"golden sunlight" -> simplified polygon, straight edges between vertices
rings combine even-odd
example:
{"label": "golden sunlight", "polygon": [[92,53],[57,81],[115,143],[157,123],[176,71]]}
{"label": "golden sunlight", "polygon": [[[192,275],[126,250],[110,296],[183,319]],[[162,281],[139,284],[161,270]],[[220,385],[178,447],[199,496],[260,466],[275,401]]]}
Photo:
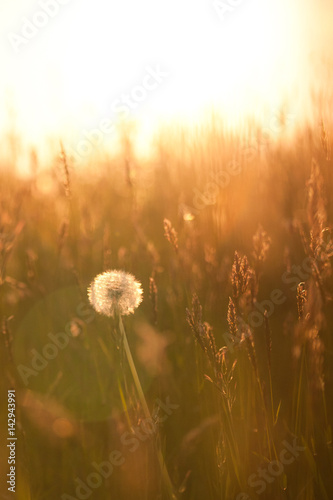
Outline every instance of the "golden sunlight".
{"label": "golden sunlight", "polygon": [[89,157],[89,142],[102,148],[115,147],[115,128],[120,119],[135,121],[138,129],[139,150],[146,151],[153,131],[164,122],[194,123],[212,110],[220,113],[226,125],[237,125],[250,115],[260,121],[266,110],[278,110],[287,103],[288,113],[303,119],[306,100],[311,90],[310,51],[316,49],[313,44],[316,34],[309,26],[313,14],[310,3],[293,3],[279,0],[171,1],[164,3],[151,0],[119,2],[64,0],[15,0],[2,13],[2,36],[4,43],[0,52],[5,65],[0,91],[3,107],[1,130],[20,135],[23,144],[41,146],[42,141],[47,151],[61,139],[73,152],[81,151],[80,157]]}
{"label": "golden sunlight", "polygon": [[0,415],[0,491],[15,493],[17,500],[75,500],[79,499],[168,500],[333,499],[332,421],[333,411],[333,119],[333,0],[4,0],[0,3],[1,67],[0,90],[0,352],[2,408]]}

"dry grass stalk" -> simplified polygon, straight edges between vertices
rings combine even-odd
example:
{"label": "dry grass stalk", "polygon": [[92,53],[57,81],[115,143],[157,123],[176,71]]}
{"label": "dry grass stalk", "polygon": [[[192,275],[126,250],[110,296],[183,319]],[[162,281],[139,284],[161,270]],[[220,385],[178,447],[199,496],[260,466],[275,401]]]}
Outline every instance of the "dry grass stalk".
{"label": "dry grass stalk", "polygon": [[324,180],[318,164],[313,159],[310,178],[307,183],[308,191],[308,196],[307,213],[310,230],[310,238],[308,239],[302,227],[300,227],[300,233],[305,252],[311,263],[312,271],[312,275],[324,303],[331,298],[326,286],[328,280],[332,274],[331,264],[329,259],[333,254],[333,247],[329,228],[327,226],[327,222],[326,203],[324,193]]}
{"label": "dry grass stalk", "polygon": [[206,322],[202,322],[202,307],[196,294],[194,294],[192,300],[192,310],[187,309],[186,311],[187,321],[191,328],[193,333],[201,348],[206,355],[212,368],[214,376],[214,380],[207,376],[205,377],[215,385],[227,400],[229,409],[232,407],[235,397],[233,388],[231,385],[234,369],[236,365],[236,359],[230,369],[227,363],[225,357],[227,349],[224,347],[217,351],[217,349],[212,327]]}
{"label": "dry grass stalk", "polygon": [[253,237],[253,246],[254,248],[253,255],[257,263],[260,264],[266,260],[267,254],[271,245],[271,239],[261,225],[259,225],[258,229]]}
{"label": "dry grass stalk", "polygon": [[155,325],[157,322],[157,288],[155,280],[153,276],[152,275],[149,279],[149,294],[152,305],[153,315],[153,321]]}
{"label": "dry grass stalk", "polygon": [[165,236],[170,243],[171,243],[177,253],[178,251],[178,236],[176,231],[169,220],[165,218],[164,221],[164,232]]}
{"label": "dry grass stalk", "polygon": [[297,286],[297,290],[296,295],[297,300],[298,316],[300,322],[304,319],[304,307],[307,300],[307,291],[305,287],[305,284],[306,283],[302,282]]}
{"label": "dry grass stalk", "polygon": [[239,334],[238,325],[237,313],[235,305],[231,297],[229,297],[228,310],[227,315],[227,319],[229,328],[229,332],[232,337],[237,338]]}
{"label": "dry grass stalk", "polygon": [[67,157],[65,150],[62,143],[60,143],[61,150],[60,155],[60,160],[63,167],[64,176],[63,180],[63,184],[65,189],[66,198],[71,199],[72,194],[71,189],[71,183],[68,164]]}
{"label": "dry grass stalk", "polygon": [[327,130],[325,127],[323,119],[321,119],[321,143],[322,149],[324,153],[326,161],[330,159],[330,153],[329,142],[328,137]]}
{"label": "dry grass stalk", "polygon": [[211,326],[207,322],[203,322],[202,317],[202,307],[196,294],[194,294],[192,300],[192,311],[186,308],[186,317],[187,321],[191,328],[194,335],[200,346],[204,352],[207,356],[215,371],[215,359],[217,352],[214,336],[213,335]]}
{"label": "dry grass stalk", "polygon": [[241,258],[236,250],[231,273],[231,280],[233,292],[233,299],[237,309],[238,308],[244,313],[249,313],[253,306],[253,304],[258,292],[258,284],[255,271],[250,266],[246,255]]}
{"label": "dry grass stalk", "polygon": [[233,299],[239,299],[240,296],[246,292],[248,286],[249,270],[250,268],[247,257],[245,256],[241,258],[236,250],[234,257],[234,260],[232,268],[231,277],[231,281],[233,289]]}
{"label": "dry grass stalk", "polygon": [[12,333],[9,328],[8,324],[11,319],[13,319],[13,316],[11,316],[7,318],[3,318],[2,323],[2,330],[3,338],[5,346],[10,362],[13,362],[12,349],[13,336]]}
{"label": "dry grass stalk", "polygon": [[105,271],[111,268],[112,266],[112,261],[111,256],[112,258],[112,253],[110,247],[110,230],[108,225],[104,225],[103,236],[103,270]]}
{"label": "dry grass stalk", "polygon": [[231,410],[236,398],[235,390],[237,385],[234,379],[234,371],[237,363],[237,359],[235,359],[229,368],[226,358],[226,348],[221,348],[217,354],[217,361],[219,365],[217,373],[219,377],[219,388],[226,400],[228,405],[229,413]]}
{"label": "dry grass stalk", "polygon": [[266,310],[264,314],[265,326],[265,335],[266,347],[267,355],[269,370],[271,373],[271,363],[272,343],[272,338],[270,325],[269,323],[267,311]]}
{"label": "dry grass stalk", "polygon": [[323,341],[320,337],[319,332],[324,323],[324,316],[322,310],[323,304],[315,282],[311,278],[307,290],[304,283],[300,283],[297,288],[297,300],[299,320],[300,321],[295,330],[294,357],[298,359],[302,351],[302,347],[307,349],[308,355],[308,359],[309,373],[308,377],[310,385],[313,391],[323,390],[324,386],[324,353],[325,349]]}
{"label": "dry grass stalk", "polygon": [[59,231],[58,244],[58,250],[57,248],[58,257],[59,257],[64,246],[66,239],[68,235],[69,226],[69,222],[68,219],[65,219],[62,223]]}
{"label": "dry grass stalk", "polygon": [[20,234],[25,225],[24,222],[18,222],[14,228],[9,229],[9,227],[1,221],[0,226],[0,285],[2,285],[5,281],[8,262],[14,249],[14,245],[15,241]]}
{"label": "dry grass stalk", "polygon": [[322,233],[327,223],[327,219],[326,206],[324,194],[324,180],[317,162],[313,159],[310,178],[307,183],[308,191],[308,202],[307,213],[312,235],[311,240],[311,249],[314,255],[316,255],[316,249],[320,247],[322,243]]}
{"label": "dry grass stalk", "polygon": [[251,363],[254,371],[257,378],[259,377],[257,361],[254,343],[253,339],[253,335],[246,334],[244,337],[245,341],[245,344],[248,356]]}
{"label": "dry grass stalk", "polygon": [[319,331],[317,327],[313,327],[307,331],[308,345],[310,353],[309,360],[309,378],[311,387],[314,391],[323,390],[324,388],[324,355],[325,349],[324,344],[319,335]]}

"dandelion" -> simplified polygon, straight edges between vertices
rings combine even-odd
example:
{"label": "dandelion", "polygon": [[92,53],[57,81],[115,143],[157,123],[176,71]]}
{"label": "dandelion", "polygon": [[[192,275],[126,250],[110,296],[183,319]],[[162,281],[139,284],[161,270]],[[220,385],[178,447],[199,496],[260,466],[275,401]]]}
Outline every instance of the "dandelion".
{"label": "dandelion", "polygon": [[134,276],[127,272],[114,270],[115,271],[107,271],[101,274],[97,275],[91,284],[88,290],[88,297],[91,304],[98,313],[105,315],[109,317],[114,317],[117,313],[122,316],[132,314],[142,301],[142,296],[143,292],[140,283],[135,280]]}
{"label": "dandelion", "polygon": [[[99,313],[109,317],[118,317],[119,321],[119,328],[124,349],[138,395],[145,417],[151,421],[152,419],[143,391],[131,352],[124,326],[121,316],[131,314],[141,304],[143,291],[140,284],[133,275],[124,271],[113,270],[105,272],[96,276],[88,289],[88,298],[95,310]],[[157,448],[157,455],[163,479],[165,483],[170,498],[174,499],[173,487],[166,468],[160,448]]]}

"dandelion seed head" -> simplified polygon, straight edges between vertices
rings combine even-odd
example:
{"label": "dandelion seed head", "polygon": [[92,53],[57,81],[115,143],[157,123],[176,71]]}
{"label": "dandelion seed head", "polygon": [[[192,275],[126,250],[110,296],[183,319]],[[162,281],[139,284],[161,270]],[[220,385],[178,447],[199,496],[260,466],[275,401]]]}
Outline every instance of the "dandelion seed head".
{"label": "dandelion seed head", "polygon": [[99,313],[113,318],[117,312],[122,315],[127,315],[133,313],[135,309],[139,306],[142,301],[142,297],[143,291],[140,284],[133,275],[124,271],[113,270],[105,272],[96,276],[88,289],[88,297],[91,304],[95,310]]}

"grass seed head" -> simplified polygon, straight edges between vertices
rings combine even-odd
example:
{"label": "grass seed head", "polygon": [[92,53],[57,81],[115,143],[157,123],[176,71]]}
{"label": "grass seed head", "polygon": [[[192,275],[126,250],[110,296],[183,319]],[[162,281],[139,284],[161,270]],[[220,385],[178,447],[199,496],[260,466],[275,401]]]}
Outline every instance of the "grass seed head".
{"label": "grass seed head", "polygon": [[238,333],[237,316],[236,308],[234,303],[231,297],[229,297],[228,310],[227,314],[227,318],[229,329],[230,334],[234,337],[237,337]]}
{"label": "grass seed head", "polygon": [[253,247],[254,249],[253,254],[257,262],[261,263],[265,261],[271,244],[271,239],[261,225],[259,225],[258,229],[253,237]]}
{"label": "grass seed head", "polygon": [[163,223],[164,225],[164,232],[165,236],[170,243],[172,244],[176,252],[178,252],[178,236],[176,231],[169,220],[165,218]]}
{"label": "grass seed head", "polygon": [[307,300],[307,291],[305,287],[305,284],[306,283],[302,282],[298,284],[297,288],[296,299],[297,297],[298,316],[300,322],[304,317],[304,307]]}
{"label": "grass seed head", "polygon": [[157,288],[155,280],[153,276],[152,275],[149,279],[149,293],[152,305],[153,311],[153,318],[155,325],[157,322]]}

